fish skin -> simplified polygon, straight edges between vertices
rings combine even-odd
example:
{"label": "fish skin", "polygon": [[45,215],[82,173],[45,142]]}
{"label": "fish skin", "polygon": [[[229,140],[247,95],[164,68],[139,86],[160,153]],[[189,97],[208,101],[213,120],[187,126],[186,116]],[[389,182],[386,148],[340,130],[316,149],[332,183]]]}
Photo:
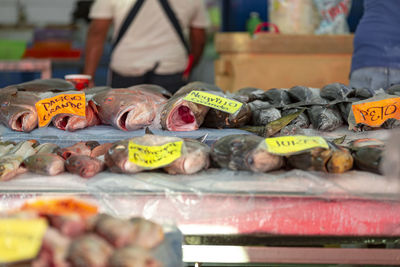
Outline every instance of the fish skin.
{"label": "fish skin", "polygon": [[61,148],[57,145],[52,143],[43,143],[45,144],[41,144],[35,148],[37,152],[36,153],[36,154],[41,153],[53,153],[57,154],[57,151]]}
{"label": "fish skin", "polygon": [[[307,115],[303,112],[297,116],[299,117],[293,119],[288,125],[295,125],[299,127],[300,128],[308,128],[310,125],[310,121]],[[301,109],[296,108],[296,109],[281,110],[283,111],[281,112],[282,118],[291,114],[295,114],[295,113],[300,111]]]}
{"label": "fish skin", "polygon": [[338,128],[343,125],[343,121],[342,117],[340,113],[336,107],[332,107],[330,108],[322,106],[316,105],[315,105],[308,109],[307,112],[308,116],[314,129],[320,130],[323,131],[332,131]]}
{"label": "fish skin", "polygon": [[168,173],[173,175],[178,174],[193,174],[205,169],[209,168],[210,162],[209,156],[211,150],[209,146],[203,143],[196,140],[185,139],[184,142],[186,149],[186,153],[172,163],[163,169]]}
{"label": "fish skin", "polygon": [[348,95],[352,93],[353,90],[347,86],[341,83],[332,83],[323,87],[320,92],[320,96],[326,99],[331,100],[340,100],[347,99]]}
{"label": "fish skin", "polygon": [[271,122],[281,118],[281,113],[278,109],[274,108],[268,108],[270,109],[265,109],[254,111],[252,113],[251,125],[256,126],[262,126],[267,124]]}
{"label": "fish skin", "polygon": [[158,94],[150,93],[146,91],[136,90],[137,89],[132,90],[128,89],[114,89],[101,92],[93,96],[93,100],[97,106],[98,116],[103,124],[109,124],[119,129],[126,131],[130,131],[143,128],[152,124],[158,111],[167,100],[166,98]]}
{"label": "fish skin", "polygon": [[283,166],[284,162],[282,157],[270,154],[266,149],[265,139],[258,136],[238,134],[239,135],[231,135],[223,137],[218,140],[212,145],[211,152],[211,157],[218,166],[236,171],[241,170],[256,172],[265,172],[275,170],[280,168]]}
{"label": "fish skin", "polygon": [[108,262],[109,267],[120,267],[122,266],[127,267],[162,267],[163,265],[153,257],[150,251],[146,249],[142,248],[138,246],[128,246],[123,248],[118,249],[114,252],[110,258],[109,263]]}
{"label": "fish skin", "polygon": [[39,174],[43,175],[54,176],[64,172],[65,168],[64,167],[64,159],[57,155],[52,153],[40,153],[31,156],[25,159],[23,163],[30,172]]}
{"label": "fish skin", "polygon": [[290,166],[297,169],[308,171],[317,171],[328,172],[327,164],[332,155],[332,150],[323,148],[317,147],[303,153],[292,155],[287,157],[287,161]]}
{"label": "fish skin", "polygon": [[313,94],[311,90],[307,87],[303,86],[295,86],[291,88],[288,91],[289,96],[293,103],[298,102],[307,101],[311,101],[313,98]]}
{"label": "fish skin", "polygon": [[75,144],[69,147],[62,148],[57,151],[57,154],[66,160],[69,157],[73,155],[83,155],[90,156],[93,149],[98,146],[101,145],[96,141],[83,141]]}
{"label": "fish skin", "polygon": [[77,174],[84,178],[90,178],[94,176],[103,170],[105,166],[104,162],[96,158],[84,155],[74,155],[70,157],[65,161],[65,166],[69,173]]}
{"label": "fish skin", "polygon": [[358,169],[379,174],[383,174],[382,173],[380,166],[382,161],[384,151],[384,147],[380,147],[366,146],[367,147],[363,147],[359,148],[352,153],[354,160],[354,164]]}
{"label": "fish skin", "polygon": [[353,168],[354,160],[352,155],[351,154],[350,150],[342,146],[331,144],[332,151],[333,149],[332,155],[327,164],[327,171],[330,173],[343,173],[348,171],[352,169]]}
{"label": "fish skin", "polygon": [[38,126],[38,117],[35,105],[40,99],[38,95],[31,92],[19,92],[15,89],[11,88],[5,88],[0,91],[0,122],[12,130],[17,131],[30,132]]}
{"label": "fish skin", "polygon": [[75,90],[75,89],[74,85],[70,82],[63,79],[60,79],[55,78],[51,79],[38,79],[23,83],[9,86],[9,88],[15,88],[19,90],[20,91],[43,92],[59,92]]}
{"label": "fish skin", "polygon": [[136,229],[137,236],[136,237],[132,244],[133,245],[149,249],[155,248],[157,246],[164,240],[165,236],[162,226],[152,221],[145,219],[141,217],[134,217],[129,219],[129,221]]}
{"label": "fish skin", "polygon": [[89,101],[85,109],[85,117],[69,114],[59,114],[54,117],[52,121],[53,125],[57,128],[63,130],[72,132],[77,130],[86,128],[101,124],[101,122],[97,114],[97,108],[93,101]]}
{"label": "fish skin", "polygon": [[292,102],[289,95],[287,90],[283,89],[282,89],[273,88],[266,91],[265,91],[264,95],[266,100],[273,105],[279,106],[291,104]]}
{"label": "fish skin", "polygon": [[110,143],[103,143],[105,144],[100,144],[100,145],[93,148],[90,155],[92,157],[98,158],[99,157],[104,156],[111,147],[114,144]]}
{"label": "fish skin", "polygon": [[245,126],[251,120],[252,114],[251,110],[248,104],[243,103],[242,107],[236,113],[232,114],[215,109],[210,109],[207,114],[204,121],[203,126],[211,128],[237,128]]}
{"label": "fish skin", "polygon": [[265,100],[265,94],[264,96],[265,91],[261,89],[250,87],[244,87],[246,88],[242,88],[234,93],[233,98],[239,101],[247,103],[252,102],[256,100]]}
{"label": "fish skin", "polygon": [[26,172],[27,170],[26,168],[21,166],[22,161],[30,156],[35,154],[36,150],[32,146],[34,142],[28,141],[23,141],[18,143],[8,151],[8,153],[0,157],[0,181],[5,181],[9,180],[18,175]]}

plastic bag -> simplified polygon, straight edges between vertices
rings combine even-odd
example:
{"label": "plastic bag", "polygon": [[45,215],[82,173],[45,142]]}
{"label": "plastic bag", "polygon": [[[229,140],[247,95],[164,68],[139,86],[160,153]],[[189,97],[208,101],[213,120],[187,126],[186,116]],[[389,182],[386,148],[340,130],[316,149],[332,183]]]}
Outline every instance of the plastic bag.
{"label": "plastic bag", "polygon": [[347,17],[349,13],[351,6],[351,0],[314,0],[314,3],[318,11],[320,18],[320,23],[318,27],[315,32],[317,34],[345,34],[349,33],[349,27],[347,21]]}
{"label": "plastic bag", "polygon": [[313,34],[319,22],[319,18],[312,0],[269,0],[269,18],[270,22],[277,25],[281,33],[286,34]]}

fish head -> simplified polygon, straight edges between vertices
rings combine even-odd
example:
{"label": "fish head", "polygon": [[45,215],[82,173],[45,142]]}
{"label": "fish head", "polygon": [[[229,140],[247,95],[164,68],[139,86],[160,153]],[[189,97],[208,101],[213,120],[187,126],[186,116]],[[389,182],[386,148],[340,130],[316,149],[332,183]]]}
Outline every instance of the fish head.
{"label": "fish head", "polygon": [[[76,143],[72,146],[64,148],[59,149],[57,152],[58,155],[65,159],[68,159],[70,156],[75,155],[84,155],[88,156],[90,155],[92,150],[95,146],[93,145],[95,144],[99,145],[99,143],[95,141],[89,141],[85,142],[84,141]],[[91,143],[94,142],[96,143]]]}
{"label": "fish head", "polygon": [[23,163],[31,172],[33,172],[46,175],[54,176],[63,172],[64,170],[64,160],[59,156],[55,154],[51,153],[40,153],[31,156],[25,159]]}
{"label": "fish head", "polygon": [[98,173],[103,169],[103,163],[99,160],[95,158],[88,156],[79,155],[75,155],[68,158],[66,162],[66,166],[68,170],[70,172],[79,174],[81,177],[88,178],[92,177]]}
{"label": "fish head", "polygon": [[5,181],[9,180],[18,174],[18,170],[23,159],[22,157],[18,156],[14,156],[12,157],[2,158],[0,162],[0,181]]}
{"label": "fish head", "polygon": [[29,132],[36,128],[38,124],[38,118],[36,110],[32,106],[24,105],[12,105],[9,107],[8,114],[9,114],[8,121],[8,125],[12,130],[16,131],[25,132]]}

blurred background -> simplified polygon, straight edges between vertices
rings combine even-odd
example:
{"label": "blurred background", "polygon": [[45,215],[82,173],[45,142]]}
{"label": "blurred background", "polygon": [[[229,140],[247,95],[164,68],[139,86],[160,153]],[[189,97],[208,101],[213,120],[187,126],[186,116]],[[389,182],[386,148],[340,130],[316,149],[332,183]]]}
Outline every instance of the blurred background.
{"label": "blurred background", "polygon": [[[85,37],[88,26],[90,22],[87,17],[91,5],[93,1],[89,0],[0,0],[0,83],[0,87],[31,80],[49,75],[56,78],[62,78],[67,74],[81,72],[83,67]],[[280,27],[280,32],[284,34],[320,34],[325,25],[316,23],[313,19],[318,8],[312,0],[268,0],[206,0],[211,26],[208,31],[208,42],[201,62],[193,72],[191,79],[214,83],[215,79],[214,62],[219,58],[220,54],[215,47],[214,41],[216,34],[232,32],[245,32],[251,30],[248,22],[250,18],[258,17],[259,21],[265,22],[272,21]],[[346,18],[349,32],[339,32],[339,34],[350,34],[354,32],[363,12],[362,8],[363,0],[345,1],[350,8]],[[110,43],[107,44],[97,75],[95,83],[100,86],[106,84],[106,80],[110,51]],[[2,63],[11,61],[15,64],[11,67]],[[40,61],[20,61],[24,59],[32,59]],[[306,6],[312,4],[314,7],[313,11]]]}

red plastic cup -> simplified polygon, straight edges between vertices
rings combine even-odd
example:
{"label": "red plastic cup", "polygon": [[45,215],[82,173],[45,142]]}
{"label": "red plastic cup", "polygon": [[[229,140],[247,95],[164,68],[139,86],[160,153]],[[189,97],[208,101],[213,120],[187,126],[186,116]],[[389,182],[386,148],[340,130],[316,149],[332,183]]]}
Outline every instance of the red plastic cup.
{"label": "red plastic cup", "polygon": [[90,80],[92,79],[91,75],[77,74],[72,74],[70,75],[65,75],[65,80],[66,80],[74,84],[76,90],[80,91],[85,89],[89,87]]}

